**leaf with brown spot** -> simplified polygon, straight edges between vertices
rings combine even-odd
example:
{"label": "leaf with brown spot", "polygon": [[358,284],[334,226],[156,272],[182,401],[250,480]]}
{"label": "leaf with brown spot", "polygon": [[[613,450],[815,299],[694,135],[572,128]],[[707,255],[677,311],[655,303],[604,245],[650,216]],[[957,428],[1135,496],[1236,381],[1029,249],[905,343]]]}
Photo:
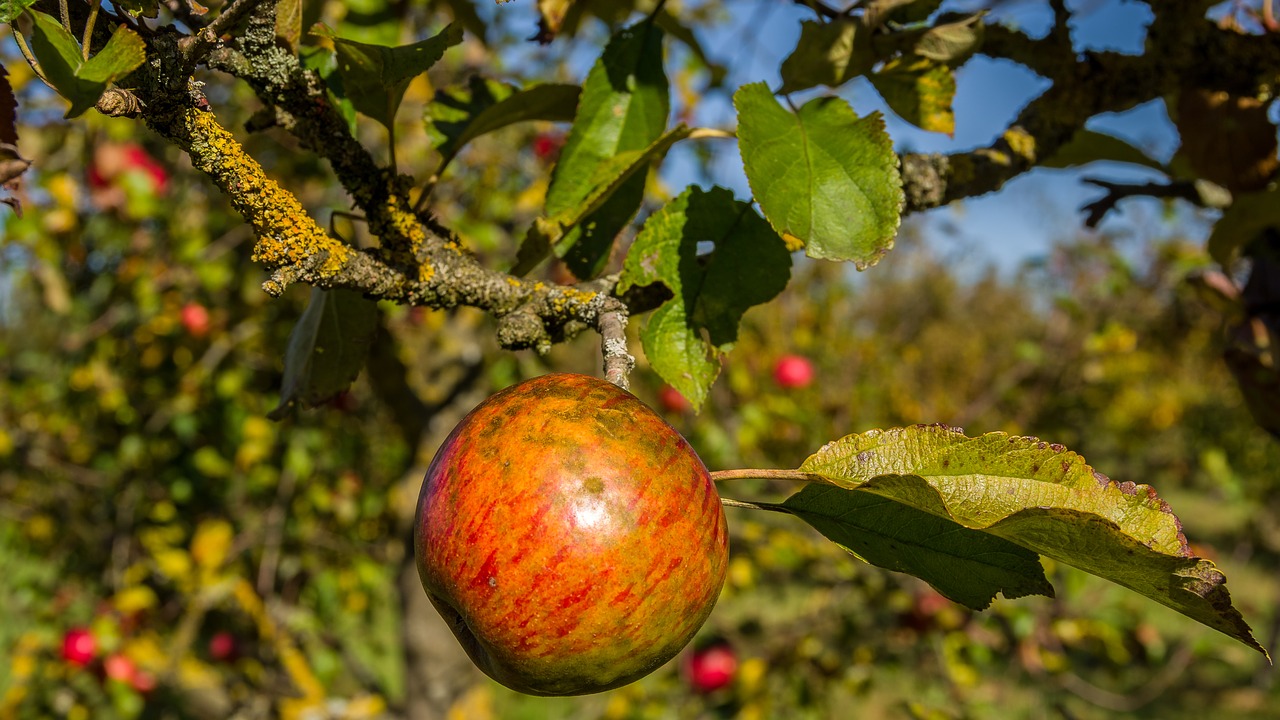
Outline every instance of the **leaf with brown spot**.
{"label": "leaf with brown spot", "polygon": [[1150,486],[1116,482],[1096,473],[1078,454],[1036,439],[992,432],[972,439],[956,429],[936,425],[868,432],[831,442],[801,464],[800,471],[819,476],[831,485],[852,492],[871,493],[998,538],[1125,586],[1227,635],[1266,655],[1239,612],[1232,606],[1224,575],[1209,560],[1193,557],[1178,518]]}

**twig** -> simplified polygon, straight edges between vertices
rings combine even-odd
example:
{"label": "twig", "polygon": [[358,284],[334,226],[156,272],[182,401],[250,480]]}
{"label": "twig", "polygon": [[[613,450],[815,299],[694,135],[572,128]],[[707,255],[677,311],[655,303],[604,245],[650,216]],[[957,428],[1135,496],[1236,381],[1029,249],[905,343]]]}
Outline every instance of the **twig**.
{"label": "twig", "polygon": [[1080,209],[1088,214],[1084,223],[1090,228],[1096,227],[1106,215],[1123,199],[1144,196],[1148,197],[1183,199],[1203,207],[1204,202],[1194,182],[1188,181],[1177,181],[1165,184],[1152,182],[1141,184],[1114,183],[1094,178],[1086,178],[1082,181],[1108,191],[1103,197],[1084,206]]}
{"label": "twig", "polygon": [[128,565],[129,555],[134,528],[134,521],[142,485],[138,483],[128,483],[117,503],[112,538],[111,558],[107,575],[107,581],[114,590],[118,592],[123,588],[124,583],[123,578],[125,569]]}
{"label": "twig", "polygon": [[793,514],[782,506],[765,503],[757,503],[745,501],[741,501],[729,498],[721,498],[721,504],[725,507],[730,507],[759,510],[784,514]]}
{"label": "twig", "polygon": [[11,33],[17,44],[22,55],[38,79],[50,88],[56,90],[44,73],[39,63],[29,47],[23,34],[15,27]]}
{"label": "twig", "polygon": [[220,42],[220,36],[231,29],[242,19],[261,4],[265,0],[236,0],[226,7],[214,20],[191,36],[183,40],[184,63],[188,69],[193,67],[215,46]]}
{"label": "twig", "polygon": [[601,346],[606,380],[625,390],[629,389],[629,375],[635,364],[635,359],[628,351],[625,330],[628,318],[626,308],[617,302],[618,307],[601,313],[598,326],[598,330],[601,336]]}
{"label": "twig", "polygon": [[64,28],[68,34],[74,36],[74,32],[71,25],[70,18],[70,14],[68,0],[59,0],[60,19]]}
{"label": "twig", "polygon": [[95,0],[91,0],[89,15],[86,23],[82,41],[82,59],[87,62],[89,58],[92,36],[100,8],[100,4]]}
{"label": "twig", "polygon": [[710,475],[712,480],[717,483],[728,480],[749,479],[782,480],[803,483],[828,483],[828,479],[819,474],[805,472],[798,470],[774,469],[735,469],[729,470],[712,471]]}
{"label": "twig", "polygon": [[258,594],[263,598],[269,598],[273,594],[283,536],[285,513],[285,507],[291,503],[297,475],[283,468],[277,490],[277,495],[266,517],[266,523],[263,554],[259,565],[256,586]]}
{"label": "twig", "polygon": [[803,6],[812,10],[818,15],[828,19],[837,19],[843,16],[844,13],[818,0],[793,0],[794,4]]}
{"label": "twig", "polygon": [[1173,655],[1144,685],[1130,692],[1122,694],[1098,687],[1073,672],[1068,672],[1059,678],[1060,686],[1081,698],[1099,707],[1115,712],[1131,713],[1140,709],[1154,701],[1179,680],[1191,663],[1194,653],[1190,645],[1179,645]]}

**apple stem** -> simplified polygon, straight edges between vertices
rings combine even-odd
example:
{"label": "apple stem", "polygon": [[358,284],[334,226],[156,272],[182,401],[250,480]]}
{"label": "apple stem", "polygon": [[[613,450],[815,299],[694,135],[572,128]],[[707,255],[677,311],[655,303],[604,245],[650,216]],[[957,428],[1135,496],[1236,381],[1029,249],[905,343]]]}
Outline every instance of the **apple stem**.
{"label": "apple stem", "polygon": [[619,303],[618,307],[606,310],[599,315],[598,330],[601,336],[601,347],[606,380],[625,390],[629,390],[629,374],[634,367],[635,360],[628,350],[625,332],[628,318],[625,308]]}
{"label": "apple stem", "polygon": [[786,514],[790,514],[788,510],[779,506],[770,504],[763,504],[726,498],[721,498],[721,502],[724,507],[732,507],[776,512]]}
{"label": "apple stem", "polygon": [[750,479],[783,480],[804,483],[831,483],[825,476],[815,473],[804,472],[799,470],[771,469],[737,469],[735,470],[710,471],[710,476],[714,483],[727,480]]}

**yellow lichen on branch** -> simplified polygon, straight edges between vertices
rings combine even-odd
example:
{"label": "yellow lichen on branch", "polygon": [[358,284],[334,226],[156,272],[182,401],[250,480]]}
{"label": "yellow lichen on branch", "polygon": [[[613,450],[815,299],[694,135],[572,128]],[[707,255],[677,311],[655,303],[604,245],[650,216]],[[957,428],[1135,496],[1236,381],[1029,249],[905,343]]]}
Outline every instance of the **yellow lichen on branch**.
{"label": "yellow lichen on branch", "polygon": [[258,162],[247,155],[241,145],[209,112],[193,109],[187,111],[184,120],[190,143],[190,154],[194,166],[214,179],[253,228],[257,237],[253,259],[273,269],[290,265],[310,265],[323,277],[333,276],[343,269],[353,253],[352,248],[328,235],[306,212],[294,195],[266,176]]}

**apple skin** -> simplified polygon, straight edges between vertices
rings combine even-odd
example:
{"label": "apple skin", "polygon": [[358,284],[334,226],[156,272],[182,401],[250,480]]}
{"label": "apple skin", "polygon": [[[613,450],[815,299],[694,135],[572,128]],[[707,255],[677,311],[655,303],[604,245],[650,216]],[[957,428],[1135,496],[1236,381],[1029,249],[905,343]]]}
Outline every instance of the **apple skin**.
{"label": "apple skin", "polygon": [[633,395],[603,380],[582,375],[552,374],[529,380],[493,395],[464,418],[442,445],[426,473],[415,520],[415,556],[424,589],[477,667],[511,689],[534,695],[578,695],[604,691],[633,682],[667,662],[685,646],[710,614],[725,580],[728,545],[727,525],[719,497],[703,463],[681,435]]}

